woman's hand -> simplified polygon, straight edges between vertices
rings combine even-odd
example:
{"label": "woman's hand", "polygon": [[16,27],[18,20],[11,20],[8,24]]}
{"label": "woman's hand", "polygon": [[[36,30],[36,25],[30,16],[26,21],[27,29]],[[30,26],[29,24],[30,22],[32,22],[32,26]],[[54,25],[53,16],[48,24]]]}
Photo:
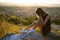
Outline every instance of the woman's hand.
{"label": "woman's hand", "polygon": [[28,32],[26,30],[21,30],[20,32],[24,33]]}
{"label": "woman's hand", "polygon": [[33,29],[28,31],[30,32],[28,33],[34,33],[36,31]]}

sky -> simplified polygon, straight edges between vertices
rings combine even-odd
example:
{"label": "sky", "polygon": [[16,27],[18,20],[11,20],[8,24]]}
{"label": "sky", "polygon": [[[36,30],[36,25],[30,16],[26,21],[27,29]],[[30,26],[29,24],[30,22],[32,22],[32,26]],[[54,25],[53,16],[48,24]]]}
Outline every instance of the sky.
{"label": "sky", "polygon": [[21,4],[25,5],[29,5],[27,6],[32,5],[40,5],[44,4],[42,5],[49,4],[60,4],[60,0],[0,0],[0,2],[6,2],[16,4],[23,5]]}

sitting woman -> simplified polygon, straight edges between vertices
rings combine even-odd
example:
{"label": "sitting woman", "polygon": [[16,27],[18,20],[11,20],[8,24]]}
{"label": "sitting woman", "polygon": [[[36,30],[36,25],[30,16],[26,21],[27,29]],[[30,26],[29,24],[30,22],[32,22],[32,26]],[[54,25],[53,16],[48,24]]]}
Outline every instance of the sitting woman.
{"label": "sitting woman", "polygon": [[33,22],[30,26],[25,29],[25,30],[29,30],[29,28],[33,28],[34,31],[38,25],[40,28],[40,33],[41,35],[42,33],[43,37],[46,37],[49,33],[51,29],[51,27],[50,16],[46,13],[42,10],[44,9],[39,8],[36,10],[36,14],[38,18],[38,21],[37,22]]}

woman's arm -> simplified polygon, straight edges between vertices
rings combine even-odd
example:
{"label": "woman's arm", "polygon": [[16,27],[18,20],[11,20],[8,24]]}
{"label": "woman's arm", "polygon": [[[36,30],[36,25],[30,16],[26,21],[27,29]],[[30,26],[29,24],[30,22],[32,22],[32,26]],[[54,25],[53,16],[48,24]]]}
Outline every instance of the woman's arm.
{"label": "woman's arm", "polygon": [[42,17],[38,19],[37,23],[36,23],[34,28],[33,28],[34,30],[37,26],[41,27],[43,24],[44,23]]}
{"label": "woman's arm", "polygon": [[38,19],[38,21],[35,26],[40,25],[38,24],[42,24],[43,27],[47,22],[49,20],[49,16],[46,16],[45,21],[44,21],[42,17]]}
{"label": "woman's arm", "polygon": [[39,26],[41,30],[43,25],[44,26],[47,22],[49,20],[49,16],[46,16],[45,21],[43,21],[42,17],[40,18],[33,29],[34,29],[38,26]]}
{"label": "woman's arm", "polygon": [[37,20],[39,21],[35,22],[34,22],[30,25],[28,25],[30,26],[25,29],[26,30],[27,30],[32,27],[34,26],[34,28],[32,29],[34,29],[41,24],[42,26],[46,24],[49,18],[49,17],[48,15],[45,19],[45,21],[43,21],[42,17]]}
{"label": "woman's arm", "polygon": [[31,25],[30,25],[24,30],[27,30],[32,27],[35,26],[36,22],[35,20]]}

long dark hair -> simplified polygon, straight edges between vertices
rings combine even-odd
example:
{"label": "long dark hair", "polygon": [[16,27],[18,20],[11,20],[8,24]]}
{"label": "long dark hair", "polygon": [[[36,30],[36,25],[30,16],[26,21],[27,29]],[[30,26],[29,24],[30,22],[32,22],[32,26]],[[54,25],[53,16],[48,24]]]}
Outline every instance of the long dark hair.
{"label": "long dark hair", "polygon": [[36,14],[40,15],[38,14],[44,14],[45,13],[42,8],[37,8],[36,13]]}

